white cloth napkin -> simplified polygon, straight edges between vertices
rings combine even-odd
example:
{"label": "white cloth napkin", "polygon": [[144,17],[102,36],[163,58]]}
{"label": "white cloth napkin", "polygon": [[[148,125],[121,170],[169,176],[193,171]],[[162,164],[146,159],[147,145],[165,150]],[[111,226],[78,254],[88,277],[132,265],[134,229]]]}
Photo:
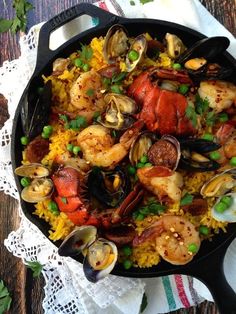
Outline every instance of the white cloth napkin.
{"label": "white cloth napkin", "polygon": [[[140,280],[119,278],[112,275],[97,285],[92,285],[82,278],[80,266],[70,259],[59,258],[53,245],[42,237],[34,226],[23,217],[20,229],[10,235],[5,244],[9,250],[26,261],[36,259],[45,265],[43,272],[46,280],[45,297],[43,305],[47,314],[73,313],[73,309],[67,304],[76,304],[77,313],[84,313],[119,314],[123,313],[132,314],[138,314],[144,290],[147,295],[148,305],[144,313],[148,314],[165,313],[178,308],[191,306],[201,302],[205,298],[212,301],[210,292],[200,281],[184,276],[169,276],[161,278],[153,278]],[[197,0],[158,0],[142,5],[139,1],[135,0],[135,6],[130,6],[130,1],[124,0],[106,0],[100,1],[97,5],[115,14],[123,15],[130,18],[141,17],[160,19],[175,22],[197,30],[208,36],[223,35],[228,37],[232,41],[229,50],[236,57],[236,40]],[[13,115],[21,93],[27,82],[34,67],[36,54],[34,48],[37,44],[37,27],[32,29],[32,37],[26,37],[21,41],[22,55],[20,59],[12,63],[5,63],[0,72],[0,91],[9,99],[11,117],[0,132],[1,138],[5,144],[1,146],[0,163],[1,174],[0,189],[16,197],[16,192],[10,169],[10,162],[9,145],[7,139],[12,121]],[[91,27],[93,20],[83,17],[56,31],[51,38],[50,45],[52,49],[67,40],[77,32]],[[226,274],[231,285],[236,291],[236,265],[232,262],[236,257],[236,241],[234,241],[227,253],[225,264],[225,269],[231,271]],[[10,86],[20,86],[14,90],[5,82],[16,82]],[[36,250],[31,247],[36,247]]]}

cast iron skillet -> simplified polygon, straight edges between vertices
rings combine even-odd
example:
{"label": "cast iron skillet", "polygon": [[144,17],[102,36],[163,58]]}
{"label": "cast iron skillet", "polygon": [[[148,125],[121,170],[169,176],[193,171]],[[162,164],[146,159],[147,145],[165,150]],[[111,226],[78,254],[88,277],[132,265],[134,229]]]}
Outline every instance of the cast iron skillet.
{"label": "cast iron skillet", "polygon": [[[61,13],[44,24],[40,32],[38,50],[37,62],[35,70],[22,96],[17,109],[14,120],[12,136],[11,156],[12,160],[13,170],[21,164],[22,154],[21,155],[22,147],[20,143],[20,139],[23,133],[20,116],[20,111],[24,102],[33,99],[37,95],[36,91],[39,86],[43,86],[42,74],[49,75],[52,70],[52,62],[57,58],[66,56],[80,48],[79,42],[85,43],[89,43],[93,37],[98,36],[105,35],[109,27],[116,23],[124,24],[128,31],[130,36],[137,35],[144,32],[148,32],[162,39],[167,32],[175,34],[180,37],[187,46],[191,46],[195,41],[205,37],[202,34],[180,25],[159,20],[147,19],[130,19],[119,17],[104,11],[92,5],[83,3],[85,4],[79,4]],[[183,266],[176,266],[163,261],[157,266],[145,269],[133,268],[126,270],[121,266],[117,265],[112,273],[119,276],[130,277],[157,277],[172,274],[183,274],[190,275],[197,278],[207,285],[212,294],[219,309],[222,314],[231,314],[236,313],[236,295],[226,280],[223,269],[224,256],[229,245],[236,236],[236,224],[230,224],[227,229],[227,233],[221,233],[215,236],[212,242],[204,241],[201,246],[199,253],[195,256],[194,260],[188,264]],[[55,51],[49,50],[49,38],[51,32],[75,18],[86,14],[99,19],[98,25],[77,35],[65,43]],[[23,211],[27,218],[37,226],[41,230],[44,235],[48,236],[49,227],[47,223],[37,218],[32,213],[35,207],[28,203],[21,201]],[[215,60],[228,67],[229,66],[234,67],[234,78],[236,73],[235,59],[226,52]],[[19,193],[22,189],[17,176],[15,177]]]}

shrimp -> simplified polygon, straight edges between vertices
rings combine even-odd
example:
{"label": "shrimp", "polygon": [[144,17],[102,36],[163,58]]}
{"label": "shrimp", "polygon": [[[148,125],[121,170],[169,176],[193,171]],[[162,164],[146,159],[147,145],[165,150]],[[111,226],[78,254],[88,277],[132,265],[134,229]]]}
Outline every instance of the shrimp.
{"label": "shrimp", "polygon": [[190,245],[195,247],[196,251],[198,251],[201,242],[200,239],[199,234],[194,225],[185,218],[180,216],[170,215],[163,216],[156,222],[142,232],[141,235],[135,237],[133,241],[133,245],[136,246],[147,241],[151,240],[155,240],[157,250],[161,257],[168,262],[174,265],[183,265],[191,261],[196,253],[191,252]]}
{"label": "shrimp", "polygon": [[216,113],[218,113],[230,107],[233,103],[236,104],[236,86],[232,83],[224,81],[210,80],[208,81],[202,81],[198,90],[198,92],[201,98],[205,99],[206,97],[209,101],[209,106],[213,109],[214,109]]}
{"label": "shrimp", "polygon": [[70,97],[71,105],[77,109],[78,114],[86,117],[89,122],[92,118],[94,113],[99,111],[104,111],[105,107],[105,104],[101,90],[102,90],[102,84],[101,75],[96,72],[96,71],[92,70],[81,74],[73,84],[70,90]]}
{"label": "shrimp", "polygon": [[83,153],[83,158],[87,161],[93,166],[106,167],[112,168],[122,160],[127,154],[132,143],[136,138],[143,125],[143,121],[138,121],[122,135],[118,143],[114,144],[114,139],[111,137],[109,129],[106,128],[100,125],[91,125],[83,130],[77,137],[77,141]]}
{"label": "shrimp", "polygon": [[148,167],[148,168],[144,167],[137,170],[137,175],[142,185],[148,190],[154,194],[158,197],[160,201],[166,200],[172,202],[176,202],[180,201],[181,197],[181,188],[183,184],[183,179],[181,174],[177,172],[173,171],[168,168],[161,166]]}

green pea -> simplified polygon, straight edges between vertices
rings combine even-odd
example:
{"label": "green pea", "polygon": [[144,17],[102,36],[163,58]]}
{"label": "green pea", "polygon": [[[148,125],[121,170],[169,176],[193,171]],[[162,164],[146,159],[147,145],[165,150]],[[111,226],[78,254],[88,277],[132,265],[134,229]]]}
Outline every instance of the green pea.
{"label": "green pea", "polygon": [[24,178],[21,178],[20,182],[23,187],[26,187],[30,185],[31,180],[27,177],[22,177]]}
{"label": "green pea", "polygon": [[194,243],[192,243],[188,245],[188,250],[189,252],[196,253],[198,250],[198,246]]}
{"label": "green pea", "polygon": [[177,63],[174,63],[172,66],[172,68],[176,70],[180,70],[182,68],[181,64]]}
{"label": "green pea", "polygon": [[144,163],[140,162],[138,163],[137,163],[136,167],[139,168],[143,168],[144,167]]}
{"label": "green pea", "polygon": [[74,145],[70,143],[69,144],[68,143],[66,147],[68,151],[73,152]]}
{"label": "green pea", "polygon": [[140,159],[140,162],[144,164],[148,162],[148,157],[144,155],[144,157],[143,155]]}
{"label": "green pea", "polygon": [[133,264],[132,261],[128,260],[125,260],[123,263],[124,268],[127,270],[131,268]]}
{"label": "green pea", "polygon": [[74,146],[73,148],[73,152],[76,156],[81,150],[82,149],[78,146]]}
{"label": "green pea", "polygon": [[214,137],[213,135],[209,133],[206,133],[202,135],[202,139],[210,141],[213,141]]}
{"label": "green pea", "polygon": [[217,212],[222,213],[228,208],[227,204],[220,201],[220,202],[217,203],[214,207],[214,208]]}
{"label": "green pea", "polygon": [[227,195],[222,197],[221,196],[220,202],[225,203],[227,206],[228,209],[232,204],[233,202],[233,198],[231,196]]}
{"label": "green pea", "polygon": [[230,165],[232,166],[236,166],[236,155],[234,158],[233,156],[230,160]]}
{"label": "green pea", "polygon": [[217,160],[221,158],[221,154],[217,151],[214,151],[209,154],[209,155],[212,160]]}
{"label": "green pea", "polygon": [[199,228],[199,230],[200,234],[204,235],[208,235],[209,233],[209,228],[207,226],[203,225],[202,224]]}
{"label": "green pea", "polygon": [[90,71],[89,70],[90,68],[89,64],[84,64],[82,68],[84,72]]}
{"label": "green pea", "polygon": [[82,67],[83,66],[83,62],[82,59],[78,58],[74,60],[74,64],[78,67]]}
{"label": "green pea", "polygon": [[228,114],[226,113],[220,113],[218,116],[218,120],[223,123],[228,121],[229,119]]}
{"label": "green pea", "polygon": [[181,84],[179,87],[178,92],[184,95],[185,94],[188,92],[189,88],[189,86],[185,84]]}
{"label": "green pea", "polygon": [[134,50],[130,50],[128,54],[128,57],[130,61],[134,61],[138,60],[139,56],[139,55],[138,51]]}
{"label": "green pea", "polygon": [[130,246],[126,245],[122,247],[122,250],[125,256],[130,256],[132,253],[132,248]]}
{"label": "green pea", "polygon": [[148,163],[145,163],[144,167],[152,167],[152,164],[150,162],[146,162]]}
{"label": "green pea", "polygon": [[50,135],[46,133],[42,132],[41,134],[42,138],[47,139],[51,136]]}
{"label": "green pea", "polygon": [[141,214],[143,213],[138,213],[136,219],[136,220],[141,221],[145,218],[145,215]]}
{"label": "green pea", "polygon": [[136,172],[136,171],[135,167],[129,165],[128,168],[128,172],[130,175],[134,175]]}
{"label": "green pea", "polygon": [[111,91],[114,93],[118,94],[122,94],[122,91],[119,85],[112,85],[111,87]]}
{"label": "green pea", "polygon": [[48,134],[50,136],[51,135],[53,131],[53,127],[50,125],[46,125],[48,126],[44,126],[43,131],[43,133]]}
{"label": "green pea", "polygon": [[22,136],[20,140],[22,145],[27,145],[29,143],[29,139],[25,136],[23,136],[23,138]]}

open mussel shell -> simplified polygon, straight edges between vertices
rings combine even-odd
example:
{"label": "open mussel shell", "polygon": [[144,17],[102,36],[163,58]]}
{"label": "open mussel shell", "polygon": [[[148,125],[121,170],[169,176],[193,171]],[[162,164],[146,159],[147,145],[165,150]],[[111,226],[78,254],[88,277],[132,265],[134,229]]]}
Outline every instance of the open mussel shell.
{"label": "open mussel shell", "polygon": [[217,211],[215,208],[216,204],[217,204],[220,202],[221,198],[218,198],[217,202],[216,203],[213,207],[211,211],[212,217],[216,220],[222,222],[227,222],[232,223],[236,222],[236,193],[229,193],[225,195],[231,197],[232,202],[230,206],[225,210],[222,212]]}
{"label": "open mussel shell", "polygon": [[226,37],[221,36],[217,36],[215,37],[205,38],[198,41],[192,46],[183,52],[183,53],[174,61],[182,64],[186,62],[187,60],[195,58],[200,58],[202,57],[206,59],[211,59],[224,52],[228,47],[230,43],[229,39]]}
{"label": "open mussel shell", "polygon": [[49,174],[49,169],[42,165],[37,163],[30,163],[32,164],[23,165],[21,166],[16,168],[14,172],[15,172],[16,175],[24,177],[34,178],[38,178],[47,177]]}
{"label": "open mussel shell", "polygon": [[109,63],[115,63],[117,58],[125,55],[128,50],[128,33],[124,26],[118,24],[114,24],[108,31],[106,35],[103,49],[103,53],[105,60]]}
{"label": "open mussel shell", "polygon": [[205,139],[188,138],[186,139],[181,139],[179,140],[181,149],[187,148],[193,151],[200,153],[206,153],[217,150],[218,149],[222,146],[221,145],[212,141],[205,140]]}
{"label": "open mussel shell", "polygon": [[111,128],[117,130],[124,130],[130,127],[135,121],[135,119],[130,115],[136,113],[138,109],[136,102],[132,99],[124,95],[121,95],[113,93],[110,93],[105,95],[104,100],[107,105],[106,110],[97,120],[99,123],[108,128]]}
{"label": "open mussel shell", "polygon": [[24,188],[21,193],[21,196],[24,201],[31,203],[36,203],[44,200],[50,197],[53,191],[53,184],[52,180],[45,178],[35,178],[30,184],[30,185]]}
{"label": "open mussel shell", "polygon": [[93,244],[89,246],[83,264],[83,270],[85,275],[88,280],[94,283],[102,279],[108,275],[113,269],[116,263],[118,256],[118,251],[116,245],[112,242],[102,238],[100,238],[93,243]]}
{"label": "open mussel shell", "polygon": [[145,131],[143,133],[142,131],[133,143],[132,143],[129,154],[129,159],[132,165],[136,165],[140,160],[141,157],[145,155],[147,155],[148,151],[153,144],[157,139],[157,135],[151,132]]}
{"label": "open mussel shell", "polygon": [[89,195],[97,200],[102,204],[110,208],[114,208],[121,204],[130,191],[130,179],[121,167],[117,166],[114,170],[108,171],[104,171],[97,167],[94,167],[89,173],[87,182],[88,190]]}
{"label": "open mussel shell", "polygon": [[68,256],[73,257],[78,255],[85,249],[89,246],[96,240],[97,232],[97,228],[93,226],[89,225],[87,226],[83,226],[79,227],[74,230],[68,235],[60,246],[58,250],[58,254],[62,256]]}
{"label": "open mussel shell", "polygon": [[228,192],[233,188],[236,186],[236,168],[232,168],[224,171],[218,174],[213,177],[203,185],[200,192],[202,196],[207,197],[212,197],[221,196]]}
{"label": "open mussel shell", "polygon": [[[127,54],[126,59],[126,68],[128,72],[131,72],[137,65],[142,59],[147,49],[147,42],[146,38],[144,34],[141,34],[135,38]],[[129,56],[129,52],[131,51],[136,51],[138,54],[138,58],[134,61],[130,60]]]}
{"label": "open mussel shell", "polygon": [[167,33],[165,37],[165,38],[167,45],[167,53],[170,58],[174,59],[180,56],[186,49],[186,48],[183,43],[181,39],[177,36],[173,34]]}

